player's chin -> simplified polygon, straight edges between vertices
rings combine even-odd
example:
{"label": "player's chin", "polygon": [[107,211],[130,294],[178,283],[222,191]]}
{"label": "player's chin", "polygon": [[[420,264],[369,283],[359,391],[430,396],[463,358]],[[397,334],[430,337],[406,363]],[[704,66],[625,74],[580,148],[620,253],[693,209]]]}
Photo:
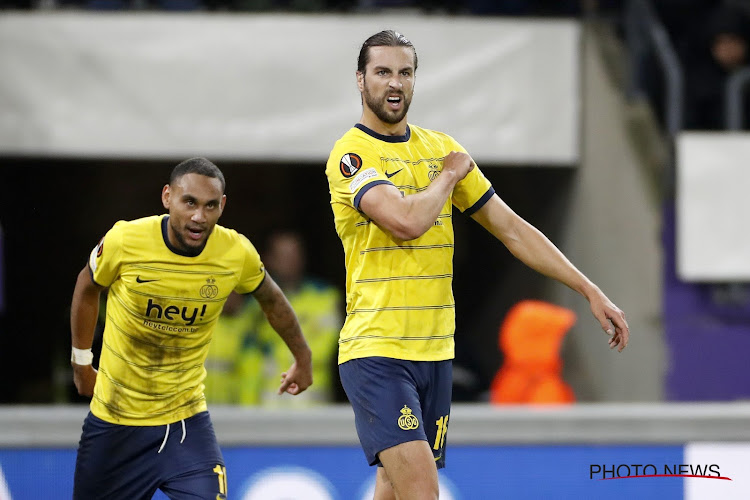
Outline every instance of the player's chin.
{"label": "player's chin", "polygon": [[205,246],[207,241],[207,237],[198,240],[194,240],[191,238],[183,238],[180,245],[181,249],[189,255],[194,256],[200,254]]}
{"label": "player's chin", "polygon": [[388,108],[387,112],[391,118],[394,122],[394,123],[398,123],[405,115],[403,108],[394,109]]}

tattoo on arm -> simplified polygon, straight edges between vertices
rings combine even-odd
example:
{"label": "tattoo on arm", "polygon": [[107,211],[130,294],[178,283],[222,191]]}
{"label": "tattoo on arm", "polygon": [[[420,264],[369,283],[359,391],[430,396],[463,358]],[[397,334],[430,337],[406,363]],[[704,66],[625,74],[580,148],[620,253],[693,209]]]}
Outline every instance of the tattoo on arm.
{"label": "tattoo on arm", "polygon": [[293,355],[297,358],[304,356],[309,350],[294,310],[277,284],[267,274],[266,279],[259,289],[252,295],[258,301],[269,323],[288,346]]}

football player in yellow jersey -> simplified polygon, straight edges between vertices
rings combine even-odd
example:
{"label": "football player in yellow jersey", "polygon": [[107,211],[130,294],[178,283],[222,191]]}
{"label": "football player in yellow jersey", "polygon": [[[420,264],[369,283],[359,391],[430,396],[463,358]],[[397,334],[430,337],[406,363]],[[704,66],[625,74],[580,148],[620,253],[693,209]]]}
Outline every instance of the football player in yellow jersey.
{"label": "football player in yellow jersey", "polygon": [[[312,382],[311,353],[290,303],[263,266],[257,251],[245,236],[216,224],[226,203],[224,175],[206,158],[193,158],[176,165],[162,191],[162,201],[169,214],[116,223],[93,250],[88,263],[79,274],[73,295],[71,315],[73,380],[80,394],[92,396],[91,410],[85,420],[77,457],[74,484],[74,499],[148,499],[159,489],[172,499],[203,498],[227,498],[226,470],[203,396],[204,365],[214,326],[229,293],[251,293],[294,357],[294,363],[281,376],[280,393],[301,394]],[[93,368],[91,350],[100,294],[105,288],[109,289],[102,351],[98,371]]]}
{"label": "football player in yellow jersey", "polygon": [[369,37],[360,48],[356,78],[363,105],[361,120],[334,145],[326,168],[336,229],[344,247],[346,268],[347,317],[339,339],[339,367],[342,384],[353,407],[358,435],[370,465],[379,465],[376,478],[375,499],[438,499],[438,469],[445,465],[445,443],[450,411],[454,323],[454,304],[451,286],[453,249],[452,210],[454,206],[477,221],[528,266],[569,286],[588,300],[593,314],[609,337],[610,346],[621,351],[628,344],[629,330],[623,313],[540,232],[512,211],[497,195],[465,150],[447,135],[408,124],[407,114],[414,90],[417,56],[412,43],[401,34],[388,29]]}

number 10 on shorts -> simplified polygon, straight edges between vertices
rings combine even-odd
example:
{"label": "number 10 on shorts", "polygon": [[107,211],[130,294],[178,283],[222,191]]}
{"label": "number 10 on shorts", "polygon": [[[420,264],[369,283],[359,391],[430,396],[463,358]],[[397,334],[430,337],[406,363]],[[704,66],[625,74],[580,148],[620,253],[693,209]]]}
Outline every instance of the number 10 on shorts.
{"label": "number 10 on shorts", "polygon": [[433,447],[434,450],[438,450],[444,446],[447,432],[448,426],[449,415],[445,415],[436,421],[437,429],[436,438]]}

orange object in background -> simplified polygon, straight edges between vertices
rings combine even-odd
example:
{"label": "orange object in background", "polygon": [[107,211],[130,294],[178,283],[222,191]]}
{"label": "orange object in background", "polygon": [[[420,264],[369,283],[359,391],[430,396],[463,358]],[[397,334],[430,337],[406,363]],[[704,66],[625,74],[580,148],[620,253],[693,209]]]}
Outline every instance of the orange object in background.
{"label": "orange object in background", "polygon": [[490,388],[490,401],[494,404],[562,404],[575,402],[575,396],[570,386],[561,379],[562,361],[560,357],[560,349],[563,338],[576,322],[576,315],[572,310],[542,301],[532,300],[524,300],[513,306],[504,319],[499,332],[499,346],[504,355],[504,362],[495,377]]}

